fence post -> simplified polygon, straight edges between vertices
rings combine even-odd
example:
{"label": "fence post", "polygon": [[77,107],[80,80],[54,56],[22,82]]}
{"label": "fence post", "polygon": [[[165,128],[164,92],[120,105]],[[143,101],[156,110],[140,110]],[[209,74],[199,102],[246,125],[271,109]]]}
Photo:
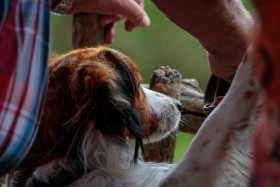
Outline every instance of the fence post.
{"label": "fence post", "polygon": [[74,15],[73,19],[72,34],[72,40],[73,48],[75,49],[85,47],[92,47],[100,45],[104,43],[104,27],[99,24],[98,21],[98,15],[85,13],[79,13]]}
{"label": "fence post", "polygon": [[[178,100],[180,99],[181,85],[182,77],[180,73],[179,74],[177,70],[174,70],[167,66],[168,67],[162,67],[154,72],[150,80],[150,89],[164,94],[174,98]],[[160,162],[166,162],[171,163],[173,162],[175,146],[176,143],[177,131],[173,131],[171,135],[165,138],[161,141],[153,143],[149,143],[144,146],[145,157],[143,158],[147,161]]]}

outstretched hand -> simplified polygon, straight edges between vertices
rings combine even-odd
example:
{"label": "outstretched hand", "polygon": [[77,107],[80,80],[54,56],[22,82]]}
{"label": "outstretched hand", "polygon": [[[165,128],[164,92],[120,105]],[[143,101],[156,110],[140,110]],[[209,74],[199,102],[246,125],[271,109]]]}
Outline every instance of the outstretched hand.
{"label": "outstretched hand", "polygon": [[118,21],[125,18],[126,19],[125,24],[125,28],[127,32],[131,32],[135,27],[145,27],[150,24],[150,20],[147,14],[144,10],[144,0],[101,0],[103,1],[97,0],[75,0],[71,10],[70,10],[69,14],[75,14],[80,12],[91,13],[100,15],[99,21],[101,25],[105,25],[105,31],[104,42],[108,44],[112,43],[113,41],[117,24]]}

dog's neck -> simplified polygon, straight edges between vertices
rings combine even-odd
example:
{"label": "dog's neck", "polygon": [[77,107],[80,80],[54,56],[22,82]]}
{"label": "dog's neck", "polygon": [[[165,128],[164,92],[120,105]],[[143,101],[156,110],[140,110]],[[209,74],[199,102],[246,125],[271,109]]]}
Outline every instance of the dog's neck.
{"label": "dog's neck", "polygon": [[[58,161],[54,161],[50,163],[49,162],[46,166],[42,166],[39,170],[36,170],[33,174],[33,176],[29,178],[26,184],[26,186],[39,186],[43,187],[60,186],[67,186],[79,178],[88,173],[88,171],[84,169],[84,167],[80,162],[73,160],[62,160]],[[45,174],[44,172],[45,169]]]}
{"label": "dog's neck", "polygon": [[113,137],[109,135],[105,135],[100,131],[92,127],[85,135],[79,149],[80,152],[79,157],[84,166],[90,170],[97,169],[95,168],[102,169],[111,168],[119,170],[120,169],[124,169],[131,166],[130,165],[133,158],[134,150],[135,145],[134,140],[117,137]]}
{"label": "dog's neck", "polygon": [[107,136],[103,133],[93,127],[95,125],[91,125],[93,128],[88,130],[88,131],[84,136],[83,140],[80,145],[78,160],[63,158],[58,160],[52,161],[45,165],[41,166],[34,171],[32,177],[28,178],[27,184],[29,185],[52,186],[63,186],[68,185],[73,182],[77,179],[82,177],[92,171],[96,170],[100,170],[113,172],[117,172],[124,169],[131,167],[131,162],[133,158],[134,150],[134,140],[128,139],[124,140],[119,138]]}

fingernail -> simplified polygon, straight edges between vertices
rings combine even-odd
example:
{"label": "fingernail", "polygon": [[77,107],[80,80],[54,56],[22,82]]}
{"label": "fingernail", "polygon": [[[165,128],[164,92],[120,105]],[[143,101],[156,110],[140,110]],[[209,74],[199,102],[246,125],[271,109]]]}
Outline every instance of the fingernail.
{"label": "fingernail", "polygon": [[145,27],[149,25],[150,25],[150,20],[148,16],[144,16],[144,17],[141,22],[140,25],[141,27]]}

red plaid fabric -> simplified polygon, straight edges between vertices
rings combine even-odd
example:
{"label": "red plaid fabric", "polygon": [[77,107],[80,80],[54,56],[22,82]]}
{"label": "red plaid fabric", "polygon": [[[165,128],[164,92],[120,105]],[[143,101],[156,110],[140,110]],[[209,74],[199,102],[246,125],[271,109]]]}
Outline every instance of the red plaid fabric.
{"label": "red plaid fabric", "polygon": [[49,0],[1,0],[0,5],[0,176],[4,174],[18,164],[25,156],[28,152],[33,142],[38,128],[42,106],[46,88],[48,54],[49,46],[49,19],[50,9]]}

